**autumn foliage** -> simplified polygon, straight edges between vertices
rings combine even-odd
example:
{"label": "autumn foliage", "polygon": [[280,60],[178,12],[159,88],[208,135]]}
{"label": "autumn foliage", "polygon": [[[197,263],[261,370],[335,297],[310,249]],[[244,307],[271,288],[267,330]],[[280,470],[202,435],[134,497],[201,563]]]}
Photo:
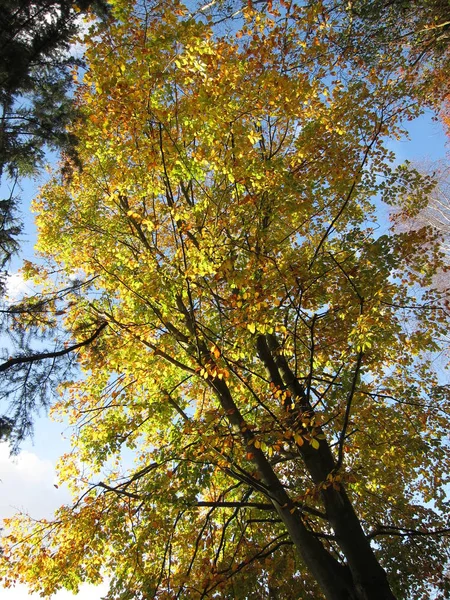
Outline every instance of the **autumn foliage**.
{"label": "autumn foliage", "polygon": [[52,414],[68,419],[74,428],[73,451],[60,460],[59,477],[74,493],[74,504],[59,508],[53,521],[34,521],[22,515],[10,521],[1,560],[5,584],[21,581],[44,593],[112,577],[109,599],[190,598],[317,598],[363,600],[444,596],[449,593],[447,508],[449,396],[431,362],[449,326],[444,292],[432,289],[433,273],[442,266],[439,242],[431,228],[402,232],[388,229],[383,202],[399,204],[406,215],[423,207],[433,183],[406,165],[395,167],[387,143],[431,100],[401,51],[364,58],[342,45],[342,16],[317,3],[270,2],[263,11],[249,3],[231,22],[211,18],[206,11],[192,14],[179,2],[114,2],[115,18],[88,36],[87,73],[79,75],[78,102],[84,118],[74,125],[81,169],[67,159],[35,202],[39,232],[38,250],[48,263],[46,270],[29,266],[29,273],[49,294],[68,287],[74,274],[85,283],[66,296],[61,321],[75,343],[100,330],[92,343],[77,349],[82,376],[65,384]]}

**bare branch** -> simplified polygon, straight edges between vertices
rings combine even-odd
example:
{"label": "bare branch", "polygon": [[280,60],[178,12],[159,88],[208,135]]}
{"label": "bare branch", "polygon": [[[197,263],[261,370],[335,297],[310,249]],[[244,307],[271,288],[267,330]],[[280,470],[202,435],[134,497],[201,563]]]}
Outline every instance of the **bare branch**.
{"label": "bare branch", "polygon": [[27,355],[23,355],[11,358],[0,365],[0,372],[4,372],[15,365],[38,362],[50,358],[54,359],[71,353],[82,347],[90,345],[100,334],[108,324],[104,321],[90,337],[83,341],[58,351],[52,351]]}

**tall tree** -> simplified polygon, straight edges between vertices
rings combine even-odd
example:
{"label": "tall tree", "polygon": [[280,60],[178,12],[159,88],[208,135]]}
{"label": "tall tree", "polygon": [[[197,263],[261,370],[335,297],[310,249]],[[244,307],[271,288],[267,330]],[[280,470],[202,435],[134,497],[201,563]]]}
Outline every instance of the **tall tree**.
{"label": "tall tree", "polygon": [[[224,36],[209,18],[191,14],[180,2],[115,0],[115,21],[92,36],[87,53],[88,69],[77,100],[84,119],[74,128],[82,170],[73,167],[69,159],[35,203],[40,233],[39,250],[49,263],[47,271],[29,266],[29,276],[67,301],[62,319],[77,351],[83,377],[65,384],[55,411],[68,416],[75,428],[74,450],[60,462],[60,479],[73,489],[75,504],[59,508],[53,521],[35,521],[21,515],[10,521],[0,566],[6,586],[19,579],[45,594],[112,576],[109,599],[186,598],[326,598],[330,600],[380,600],[448,595],[449,532],[445,491],[450,467],[446,441],[449,421],[449,394],[432,369],[428,353],[436,351],[449,321],[444,296],[429,286],[442,261],[430,229],[376,236],[377,202],[403,200],[411,214],[425,202],[433,182],[405,165],[394,169],[384,141],[400,133],[402,120],[417,115],[426,97],[409,70],[408,58],[400,52],[355,65],[355,55],[338,50],[343,21],[316,3],[272,2],[261,13],[250,2]],[[48,303],[50,317],[61,318],[59,305]],[[84,282],[75,290],[69,285],[75,272]],[[134,467],[125,457],[135,452]]]}
{"label": "tall tree", "polygon": [[[65,128],[74,116],[74,104],[66,92],[72,81],[68,68],[78,61],[61,52],[66,38],[77,29],[76,14],[70,6],[84,10],[92,5],[97,14],[107,14],[107,6],[100,0],[95,2],[67,3],[62,10],[59,3],[26,3],[12,10],[9,4],[5,4],[3,36],[10,42],[16,36],[23,46],[14,61],[4,61],[5,81],[21,82],[22,92],[29,88],[27,110],[22,107],[8,114],[8,118],[16,123],[16,128],[8,132],[9,143],[13,142],[7,165],[16,185],[19,174],[35,170],[43,156],[44,145],[53,146],[73,154],[76,140]],[[410,75],[409,85],[420,85],[438,107],[448,71],[448,42],[445,4],[436,0],[418,0],[413,2],[371,0],[344,4],[329,0],[316,6],[316,12],[325,21],[332,15],[337,26],[330,41],[336,45],[341,53],[358,65],[362,61],[378,61],[382,55],[405,54]],[[36,329],[29,326],[37,317],[27,319],[27,327],[17,329],[18,322],[13,318],[16,312],[37,313],[40,325],[46,319],[45,304],[35,299],[3,311],[3,329],[13,333],[1,369],[3,373],[0,396],[8,405],[8,415],[4,415],[12,451],[17,451],[22,440],[32,432],[36,411],[51,404],[58,377],[49,377],[49,373],[65,372],[67,361],[73,365],[72,352],[63,351],[66,346],[73,347],[64,336],[57,336],[56,345],[44,352],[36,352],[34,342],[40,337]],[[12,184],[10,196],[1,201],[0,257],[3,269],[7,266],[13,253],[19,248],[18,237],[21,230],[20,223],[15,214],[17,201]],[[200,7],[200,14],[206,14],[211,23],[222,23],[241,18],[243,3],[216,1]],[[56,43],[51,62],[37,55],[33,45],[48,53]],[[262,11],[270,10],[271,3],[264,0],[251,3]],[[43,98],[31,101],[33,110],[29,110],[31,95],[36,95],[36,89]],[[0,290],[3,286],[7,271],[3,270],[0,277]],[[14,361],[5,360],[13,346]],[[38,78],[30,77],[30,70],[36,75],[36,63]],[[53,334],[52,328],[47,328],[46,335]]]}
{"label": "tall tree", "polygon": [[[38,2],[30,0],[0,0],[0,179],[7,175],[14,181],[19,176],[28,175],[41,165],[44,148],[73,147],[73,142],[66,133],[65,126],[73,116],[73,104],[68,93],[72,82],[71,69],[76,62],[70,52],[70,42],[79,29],[81,12],[93,9],[106,15],[106,3],[102,0],[87,1],[61,0],[45,0]],[[12,195],[1,201],[0,248],[0,266],[4,268],[17,246],[17,237],[20,230],[14,215],[17,199]]]}
{"label": "tall tree", "polygon": [[[93,10],[97,16],[107,16],[107,3],[102,0],[45,0],[37,2],[29,0],[0,0],[0,180],[4,197],[0,200],[0,300],[4,293],[7,271],[12,255],[18,251],[21,225],[18,213],[20,198],[17,191],[20,178],[35,173],[42,166],[46,149],[56,149],[75,156],[75,137],[67,133],[66,126],[76,115],[72,96],[73,68],[82,61],[73,54],[71,42],[81,27],[83,14]],[[48,406],[52,398],[50,384],[55,382],[56,371],[49,362],[41,363],[41,369],[30,371],[29,357],[36,351],[32,342],[37,331],[30,327],[32,319],[29,318],[26,329],[19,326],[15,315],[39,313],[38,319],[41,327],[46,316],[39,309],[46,305],[40,301],[14,307],[2,305],[0,327],[3,335],[11,334],[3,353],[6,358],[12,353],[26,358],[28,362],[20,364],[12,363],[7,373],[2,372],[0,399],[9,406],[9,414],[0,417],[0,438],[8,434],[13,448],[31,431],[35,410],[40,406]]]}

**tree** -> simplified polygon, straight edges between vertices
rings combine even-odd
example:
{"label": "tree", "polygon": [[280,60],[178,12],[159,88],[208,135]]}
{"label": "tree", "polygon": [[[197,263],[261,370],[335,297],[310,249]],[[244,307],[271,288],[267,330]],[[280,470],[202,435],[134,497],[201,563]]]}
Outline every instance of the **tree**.
{"label": "tree", "polygon": [[[411,75],[415,74],[425,86],[441,100],[443,94],[448,94],[447,77],[449,66],[448,46],[450,37],[449,8],[447,0],[351,0],[347,2],[336,0],[321,0],[319,4],[314,0],[305,0],[301,5],[313,8],[326,20],[333,19],[335,27],[332,42],[338,45],[340,52],[345,54],[348,60],[351,54],[358,61],[371,62],[373,59],[376,66],[381,54],[387,55],[400,52],[405,60]],[[216,0],[207,3],[200,9],[218,22],[237,18],[246,3],[239,0],[230,1]],[[267,0],[253,0],[251,4],[263,12],[271,9],[274,4]]]}
{"label": "tree", "polygon": [[450,136],[450,94],[447,94],[445,100],[443,109],[441,113],[442,120],[447,136]]}
{"label": "tree", "polygon": [[[74,491],[74,505],[59,508],[53,521],[35,521],[21,515],[10,521],[0,564],[6,586],[19,579],[45,594],[112,575],[110,598],[318,598],[356,600],[428,597],[431,587],[441,599],[448,594],[449,527],[446,518],[448,389],[440,383],[426,354],[437,350],[448,321],[443,294],[429,286],[442,260],[431,230],[376,234],[376,198],[418,205],[425,203],[433,182],[405,165],[395,169],[383,142],[401,131],[401,121],[416,115],[427,98],[413,80],[402,52],[355,66],[353,56],[337,51],[342,21],[322,12],[321,4],[270,3],[262,13],[249,4],[224,36],[208,18],[189,13],[182,4],[162,1],[135,3],[115,0],[115,20],[91,36],[87,53],[88,69],[77,95],[83,119],[71,130],[78,140],[79,169],[68,158],[35,204],[40,232],[39,250],[49,263],[46,270],[28,266],[29,276],[66,301],[64,310],[49,302],[48,318],[60,319],[77,349],[82,378],[65,383],[54,411],[68,416],[75,429],[73,453],[61,459],[60,478]],[[72,290],[70,283],[75,272],[83,284]]]}
{"label": "tree", "polygon": [[2,109],[0,136],[0,177],[6,170],[10,176],[30,173],[41,163],[45,144],[55,147],[68,146],[69,141],[65,127],[73,115],[72,102],[67,93],[72,83],[71,69],[77,62],[70,52],[70,43],[79,30],[81,13],[93,8],[99,14],[106,14],[107,4],[101,0],[75,2],[71,0],[47,0],[37,3],[27,0],[16,2],[2,0],[0,6],[1,11],[0,24],[0,100]]}
{"label": "tree", "polygon": [[[102,0],[47,0],[39,2],[0,0],[0,178],[3,190],[11,189],[0,202],[0,298],[3,298],[6,279],[11,258],[20,249],[19,238],[22,228],[17,214],[20,202],[17,189],[20,178],[34,174],[42,167],[46,149],[60,150],[76,158],[76,139],[67,133],[66,127],[76,114],[72,96],[73,68],[83,62],[71,52],[71,42],[80,29],[82,15],[91,10],[98,16],[107,17],[107,4]],[[0,417],[2,437],[7,434],[14,450],[18,449],[18,443],[31,431],[35,410],[40,406],[48,406],[51,399],[49,384],[57,380],[55,370],[41,362],[41,368],[30,371],[29,357],[36,353],[35,332],[31,327],[32,319],[28,318],[26,331],[19,326],[15,316],[26,312],[29,316],[43,305],[40,301],[18,306],[2,305],[0,328],[2,335],[10,335],[5,361],[12,352],[27,359],[23,364],[15,363],[2,376],[1,400],[6,397],[11,414]],[[46,315],[36,315],[41,327]]]}
{"label": "tree", "polygon": [[402,228],[417,229],[427,226],[432,227],[441,238],[441,248],[447,258],[447,264],[450,257],[450,191],[449,168],[445,161],[429,162],[425,161],[416,165],[417,169],[432,176],[436,180],[436,184],[430,196],[426,205],[412,215],[404,213],[400,210],[398,215],[394,213],[393,220],[399,224]]}
{"label": "tree", "polygon": [[[74,140],[68,136],[65,127],[74,116],[73,105],[69,92],[72,80],[71,71],[76,61],[70,53],[70,41],[79,30],[80,12],[94,9],[99,14],[106,14],[106,3],[101,0],[75,2],[71,0],[20,1],[0,0],[0,180],[5,174],[15,182],[19,176],[28,175],[36,170],[42,163],[45,147],[73,150]],[[18,198],[12,195],[1,201],[0,264],[2,268],[6,266],[12,254],[17,248],[17,238],[20,228],[14,216]]]}
{"label": "tree", "polygon": [[[388,48],[396,45],[401,46],[415,64],[419,63],[424,60],[431,60],[431,63],[438,63],[443,60],[448,60],[447,53],[450,29],[448,3],[444,0],[352,0],[345,7],[336,2],[329,0],[323,4],[333,10],[344,10],[348,16],[348,24],[354,34],[356,30],[359,35],[365,35],[373,41],[372,48],[360,49],[364,51],[379,51],[380,47]],[[430,64],[425,68],[428,72]]]}

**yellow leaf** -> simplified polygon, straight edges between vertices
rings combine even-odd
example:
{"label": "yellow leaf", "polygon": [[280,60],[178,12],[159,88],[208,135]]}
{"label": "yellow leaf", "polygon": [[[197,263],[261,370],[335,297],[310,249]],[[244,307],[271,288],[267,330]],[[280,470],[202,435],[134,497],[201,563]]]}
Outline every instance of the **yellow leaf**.
{"label": "yellow leaf", "polygon": [[299,434],[295,434],[294,439],[298,446],[302,446],[304,444],[304,440],[302,436]]}

